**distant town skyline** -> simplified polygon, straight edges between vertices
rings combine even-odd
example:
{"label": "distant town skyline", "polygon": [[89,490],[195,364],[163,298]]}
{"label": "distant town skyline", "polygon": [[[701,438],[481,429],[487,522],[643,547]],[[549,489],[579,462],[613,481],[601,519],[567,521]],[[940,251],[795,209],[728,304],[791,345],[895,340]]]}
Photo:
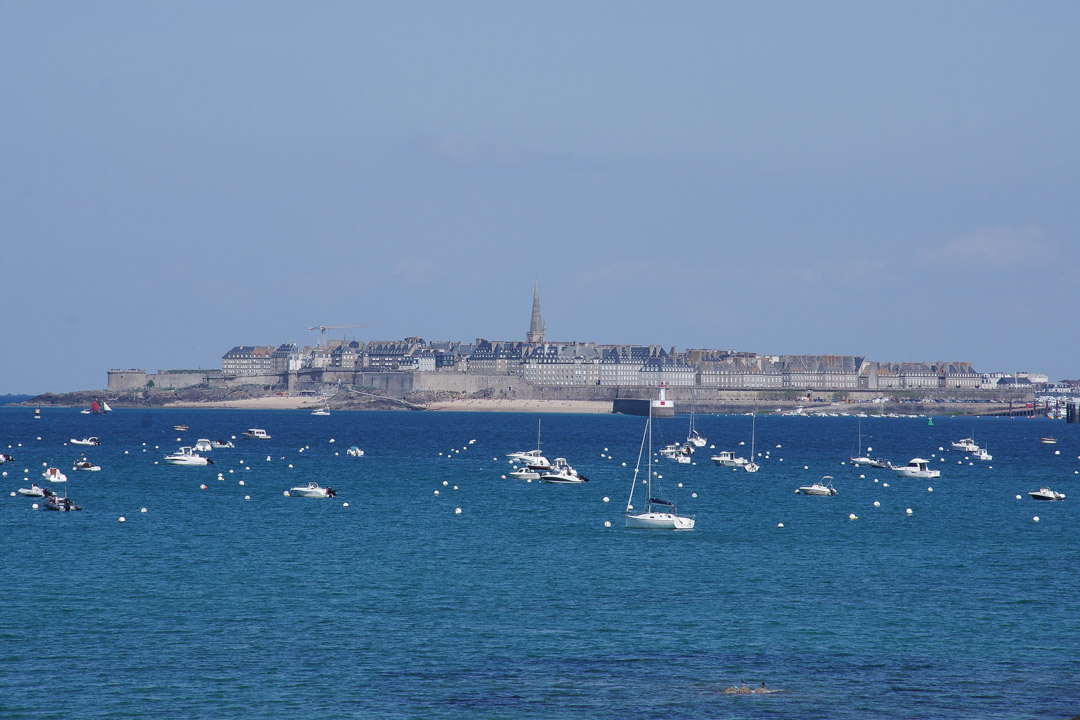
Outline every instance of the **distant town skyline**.
{"label": "distant town skyline", "polygon": [[359,339],[524,339],[531,287],[539,279],[547,336],[558,340],[732,349],[763,353],[859,355],[901,361],[968,360],[983,372],[1041,371],[1054,380],[1079,376],[1080,340],[1072,330],[1080,228],[1080,96],[1073,92],[1080,5],[1057,0],[1029,7],[1009,2],[755,4],[704,2],[608,5],[556,2],[535,6],[472,3],[404,5],[364,3],[91,4],[63,1],[0,3],[4,154],[0,172],[0,292],[6,353],[0,354],[0,394],[99,389],[108,367],[213,368],[232,345],[317,341],[312,325],[363,324]]}

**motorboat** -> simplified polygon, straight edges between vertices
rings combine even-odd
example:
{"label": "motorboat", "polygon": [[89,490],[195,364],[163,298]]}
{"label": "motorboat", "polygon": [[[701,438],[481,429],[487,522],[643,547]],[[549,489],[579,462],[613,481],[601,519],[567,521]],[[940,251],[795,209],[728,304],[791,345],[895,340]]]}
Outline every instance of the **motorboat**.
{"label": "motorboat", "polygon": [[271,437],[264,429],[256,428],[251,428],[242,433],[242,436],[253,439],[271,439]]}
{"label": "motorboat", "polygon": [[[651,469],[652,459],[652,404],[649,405],[649,414],[632,480],[632,487],[625,512],[625,528],[630,529],[671,530],[692,530],[697,522],[693,516],[679,515],[674,503],[662,497],[662,490],[657,477],[657,494],[653,493],[654,477]],[[633,497],[637,487],[642,455],[647,458],[646,469],[647,500],[644,511],[637,511],[633,505]],[[646,442],[649,449],[646,453]]]}
{"label": "motorboat", "polygon": [[1057,444],[1058,439],[1054,437],[1043,437],[1039,440],[1043,444]]}
{"label": "motorboat", "polygon": [[575,484],[580,484],[588,481],[588,478],[578,473],[573,467],[569,465],[566,459],[560,457],[555,460],[551,468],[548,472],[541,474],[540,481],[544,483]]}
{"label": "motorboat", "polygon": [[71,445],[90,446],[98,446],[101,444],[99,438],[92,436],[87,438],[77,439],[73,438],[69,441]]}
{"label": "motorboat", "polygon": [[331,413],[329,407],[323,407],[313,410],[311,413],[312,416],[330,416]]}
{"label": "motorboat", "polygon": [[541,477],[541,473],[527,466],[516,469],[509,474],[511,478],[519,480],[540,480]]}
{"label": "motorboat", "polygon": [[178,425],[174,425],[174,430],[181,432],[182,432],[186,431],[190,429],[189,426],[182,424],[176,424]]}
{"label": "motorboat", "polygon": [[818,496],[834,496],[838,494],[838,490],[836,490],[832,483],[832,476],[824,476],[821,481],[816,482],[811,485],[799,487],[796,492],[800,494]]}
{"label": "motorboat", "polygon": [[3,464],[7,462],[13,462],[14,458],[11,455],[0,453],[0,464]]}
{"label": "motorboat", "polygon": [[749,462],[746,458],[740,457],[736,457],[734,452],[728,451],[722,451],[710,458],[716,465],[728,467],[743,467]]}
{"label": "motorboat", "polygon": [[981,448],[974,454],[974,458],[982,461],[992,461],[993,457],[986,448]]}
{"label": "motorboat", "polygon": [[1054,491],[1047,487],[1043,487],[1036,491],[1031,491],[1028,493],[1031,498],[1036,500],[1059,501],[1065,499],[1065,494],[1060,492]]}
{"label": "motorboat", "polygon": [[974,453],[978,452],[980,448],[971,437],[950,443],[952,448],[958,450],[965,452]]}
{"label": "motorboat", "polygon": [[198,454],[189,446],[183,446],[173,453],[165,456],[164,461],[169,464],[185,466],[206,466],[214,463],[214,461]]}
{"label": "motorboat", "polygon": [[193,448],[195,452],[211,452],[213,449],[213,445],[208,439],[202,438],[198,439]]}
{"label": "motorboat", "polygon": [[316,482],[310,482],[305,486],[296,486],[289,489],[289,496],[312,498],[328,498],[335,497],[337,493],[333,488],[327,487],[322,487]]}
{"label": "motorboat", "polygon": [[932,479],[940,477],[940,470],[930,469],[930,464],[928,460],[920,458],[914,458],[906,465],[891,468],[901,477],[920,479]]}
{"label": "motorboat", "polygon": [[61,472],[59,468],[53,467],[48,467],[46,471],[41,474],[48,482],[57,483],[66,482],[67,478],[65,474]]}
{"label": "motorboat", "polygon": [[868,464],[869,468],[870,467],[881,469],[888,469],[890,470],[894,468],[890,460],[885,459],[881,458],[872,458]]}
{"label": "motorboat", "polygon": [[51,495],[46,497],[40,508],[45,510],[65,512],[70,511],[80,511],[84,508],[76,503],[66,496],[62,497]]}
{"label": "motorboat", "polygon": [[84,457],[74,463],[73,470],[78,471],[100,471],[101,467],[92,463]]}
{"label": "motorboat", "polygon": [[210,442],[212,449],[230,449],[235,447],[234,443],[230,439],[230,441],[219,439]]}
{"label": "motorboat", "polygon": [[689,464],[693,461],[689,454],[681,453],[672,458],[676,463],[681,464]]}
{"label": "motorboat", "polygon": [[31,497],[47,497],[56,494],[50,489],[41,487],[35,483],[29,488],[19,488],[17,492],[21,495]]}
{"label": "motorboat", "polygon": [[347,451],[347,455],[351,457],[360,457],[364,456],[364,451],[355,445],[350,447]]}

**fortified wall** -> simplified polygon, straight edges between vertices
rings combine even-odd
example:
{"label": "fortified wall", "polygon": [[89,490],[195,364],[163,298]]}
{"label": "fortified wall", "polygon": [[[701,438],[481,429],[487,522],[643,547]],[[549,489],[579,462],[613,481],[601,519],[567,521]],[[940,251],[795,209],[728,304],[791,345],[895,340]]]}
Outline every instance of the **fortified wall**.
{"label": "fortified wall", "polygon": [[192,387],[203,385],[223,385],[223,380],[221,370],[162,370],[155,374],[149,374],[143,369],[113,369],[108,371],[108,390],[120,392],[144,389],[149,386],[161,389],[174,389]]}

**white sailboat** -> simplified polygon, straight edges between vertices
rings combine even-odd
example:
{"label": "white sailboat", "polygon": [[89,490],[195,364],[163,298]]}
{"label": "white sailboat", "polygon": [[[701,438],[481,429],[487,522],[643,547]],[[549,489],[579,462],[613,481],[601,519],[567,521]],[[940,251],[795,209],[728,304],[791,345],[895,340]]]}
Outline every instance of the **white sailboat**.
{"label": "white sailboat", "polygon": [[861,419],[858,420],[858,426],[857,455],[849,458],[854,465],[869,465],[872,463],[872,459],[863,455],[861,439]]}
{"label": "white sailboat", "polygon": [[694,415],[694,408],[692,403],[691,405],[690,418],[690,425],[687,440],[687,444],[691,445],[697,448],[705,447],[707,443],[707,438],[703,437],[695,428]]}
{"label": "white sailboat", "polygon": [[755,446],[756,424],[756,412],[752,417],[752,428],[751,447],[750,460],[747,464],[743,466],[745,471],[749,473],[755,473],[760,470],[760,466],[755,461]]}
{"label": "white sailboat", "polygon": [[[695,519],[691,516],[680,516],[674,503],[662,498],[653,497],[653,474],[651,469],[652,451],[652,414],[651,407],[633,477],[633,483],[625,514],[625,526],[630,529],[655,529],[688,530],[695,528]],[[646,448],[646,443],[648,447],[647,462],[647,504],[644,512],[636,512],[633,505],[633,497],[637,486],[641,460]]]}

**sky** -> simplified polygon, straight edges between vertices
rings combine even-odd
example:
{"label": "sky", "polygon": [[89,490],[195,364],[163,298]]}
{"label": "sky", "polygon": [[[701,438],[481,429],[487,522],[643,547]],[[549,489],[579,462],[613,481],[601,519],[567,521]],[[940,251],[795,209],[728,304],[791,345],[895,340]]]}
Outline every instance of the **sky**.
{"label": "sky", "polygon": [[104,389],[109,368],[212,369],[233,345],[315,344],[315,325],[366,324],[329,335],[351,339],[524,340],[537,281],[549,340],[729,349],[770,354],[851,354],[882,361],[971,361],[981,372],[1044,372],[1054,380],[1080,377],[1076,308],[1080,290],[1080,41],[1080,4],[1073,2],[470,2],[79,2],[6,0],[0,4],[0,394]]}

